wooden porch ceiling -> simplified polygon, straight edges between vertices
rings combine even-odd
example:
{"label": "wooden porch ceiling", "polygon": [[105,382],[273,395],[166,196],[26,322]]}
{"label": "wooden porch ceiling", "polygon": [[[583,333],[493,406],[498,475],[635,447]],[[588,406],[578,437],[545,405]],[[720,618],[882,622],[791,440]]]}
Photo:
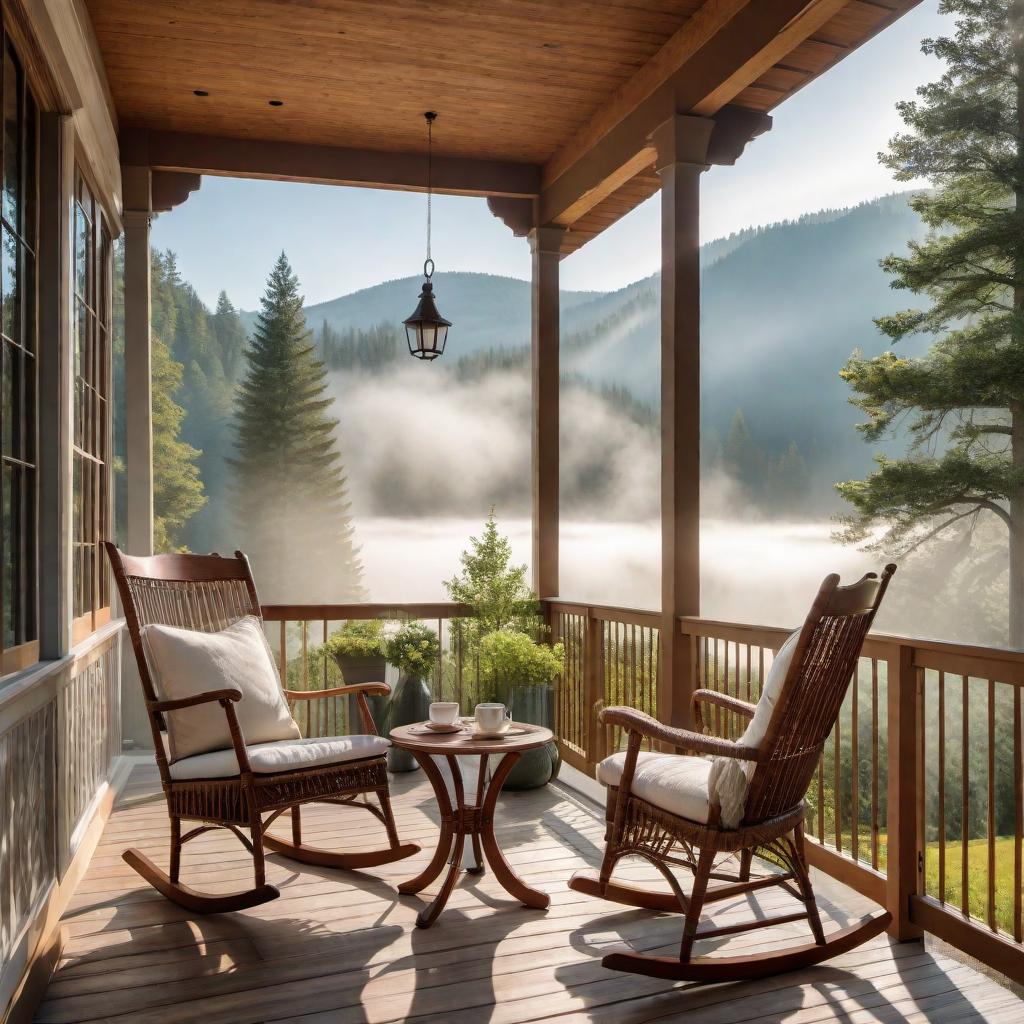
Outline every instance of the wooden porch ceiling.
{"label": "wooden porch ceiling", "polygon": [[[213,5],[204,0],[87,0],[123,133],[138,153],[148,133],[161,133],[162,170],[304,178],[413,189],[422,185],[423,109],[440,111],[435,133],[441,189],[485,195],[540,195],[540,221],[567,225],[566,252],[594,236],[659,188],[644,149],[650,129],[673,112],[713,116],[726,104],[765,113],[920,1],[916,0],[640,0],[457,0],[428,4],[410,0],[227,0]],[[282,154],[334,154],[325,173],[281,174]],[[181,155],[168,154],[168,140],[215,136],[222,158],[231,140],[247,143],[244,160],[214,159],[209,145],[181,142]],[[276,155],[262,143],[285,145]],[[478,183],[466,180],[483,164]],[[455,176],[446,181],[445,157]],[[363,163],[349,169],[357,152]]]}

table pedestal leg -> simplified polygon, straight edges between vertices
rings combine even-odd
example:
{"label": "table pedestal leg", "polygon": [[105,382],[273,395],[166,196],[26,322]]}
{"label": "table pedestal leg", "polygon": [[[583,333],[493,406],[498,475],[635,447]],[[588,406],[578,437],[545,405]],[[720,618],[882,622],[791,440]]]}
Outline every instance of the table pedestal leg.
{"label": "table pedestal leg", "polygon": [[456,807],[452,806],[445,780],[431,755],[413,751],[435,791],[441,815],[441,827],[438,845],[431,862],[420,875],[399,885],[399,892],[409,894],[418,892],[435,881],[447,863],[448,871],[437,897],[417,916],[417,926],[428,928],[443,910],[462,872],[462,859],[466,836],[471,836],[475,860],[471,873],[483,873],[484,857],[504,889],[527,906],[545,910],[551,901],[548,895],[529,886],[517,876],[500,850],[494,832],[494,810],[502,787],[520,755],[514,752],[505,755],[490,783],[486,784],[487,755],[482,755],[475,804],[467,806],[460,768],[454,755],[445,755],[452,773]]}

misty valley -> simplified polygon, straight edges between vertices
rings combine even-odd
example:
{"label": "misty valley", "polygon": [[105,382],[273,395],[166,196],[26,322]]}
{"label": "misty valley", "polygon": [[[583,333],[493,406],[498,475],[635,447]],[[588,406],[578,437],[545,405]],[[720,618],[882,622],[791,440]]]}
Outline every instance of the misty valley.
{"label": "misty valley", "polygon": [[[871,319],[903,308],[905,297],[892,290],[878,260],[925,234],[904,193],[734,235],[702,246],[702,604],[709,616],[785,626],[796,622],[825,571],[855,574],[877,566],[884,554],[836,539],[845,505],[834,484],[870,473],[875,452],[896,452],[906,444],[898,424],[890,435],[867,445],[855,427],[863,419],[838,373],[855,349],[876,356],[890,346]],[[475,273],[445,273],[435,278],[438,297],[455,324],[444,359],[427,366],[409,359],[398,319],[416,282],[401,279],[301,309],[312,354],[326,366],[324,401],[340,454],[343,487],[303,530],[296,530],[293,505],[264,525],[267,537],[289,538],[333,525],[348,531],[341,561],[298,548],[296,554],[316,566],[324,599],[438,600],[464,546],[493,506],[520,559],[528,562],[530,493],[529,283]],[[613,292],[562,292],[561,427],[562,591],[579,600],[656,609],[659,602],[659,279],[655,275]],[[237,397],[260,314],[237,310],[223,291],[215,310],[207,309],[170,252],[153,254],[153,304],[157,542],[163,549],[234,550],[240,534],[233,478],[238,457]],[[998,600],[1006,582],[986,564],[986,551],[998,549],[999,537],[968,559],[956,535],[946,544],[905,562],[880,621],[883,629],[977,641],[1006,641]],[[267,601],[309,596],[279,593],[268,566],[261,583]],[[771,600],[772,583],[785,575],[789,604]],[[262,541],[247,541],[260,578]],[[925,339],[902,346],[910,356],[926,350]]]}

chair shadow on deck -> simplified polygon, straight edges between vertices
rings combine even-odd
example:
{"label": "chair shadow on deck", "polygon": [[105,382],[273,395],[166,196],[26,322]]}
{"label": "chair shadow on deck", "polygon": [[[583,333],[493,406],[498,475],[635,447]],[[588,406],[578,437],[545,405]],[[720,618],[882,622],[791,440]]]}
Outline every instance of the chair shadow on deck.
{"label": "chair shadow on deck", "polygon": [[[297,1004],[294,985],[310,979],[330,977],[331,1001],[359,1008],[362,989],[373,973],[375,957],[401,937],[406,928],[384,923],[393,900],[362,927],[351,928],[350,908],[339,907],[337,919],[313,921],[301,916],[240,913],[204,916],[175,915],[172,903],[155,904],[167,912],[141,925],[137,920],[138,903],[119,904],[115,899],[83,907],[76,917],[113,905],[115,912],[94,936],[93,948],[60,964],[36,1019],[47,1024],[128,1015],[125,1019],[145,1019],[159,1007],[160,1020],[192,1020],[197,1010],[203,1018],[243,1024],[292,1015]],[[110,971],[117,971],[116,989],[111,986]],[[111,943],[105,939],[119,934],[129,936]],[[374,878],[375,888],[388,888]],[[180,1019],[173,1007],[182,1006]]]}

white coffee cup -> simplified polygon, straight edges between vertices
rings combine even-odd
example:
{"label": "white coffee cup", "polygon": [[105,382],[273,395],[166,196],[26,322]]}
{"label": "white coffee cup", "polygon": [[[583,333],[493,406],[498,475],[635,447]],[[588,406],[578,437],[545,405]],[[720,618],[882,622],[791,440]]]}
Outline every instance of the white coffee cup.
{"label": "white coffee cup", "polygon": [[435,702],[430,704],[429,711],[429,718],[432,723],[444,726],[451,726],[456,724],[459,716],[459,704],[456,702]]}
{"label": "white coffee cup", "polygon": [[475,706],[475,719],[478,730],[482,733],[489,735],[500,735],[508,730],[510,722],[510,713],[502,703],[482,703]]}

